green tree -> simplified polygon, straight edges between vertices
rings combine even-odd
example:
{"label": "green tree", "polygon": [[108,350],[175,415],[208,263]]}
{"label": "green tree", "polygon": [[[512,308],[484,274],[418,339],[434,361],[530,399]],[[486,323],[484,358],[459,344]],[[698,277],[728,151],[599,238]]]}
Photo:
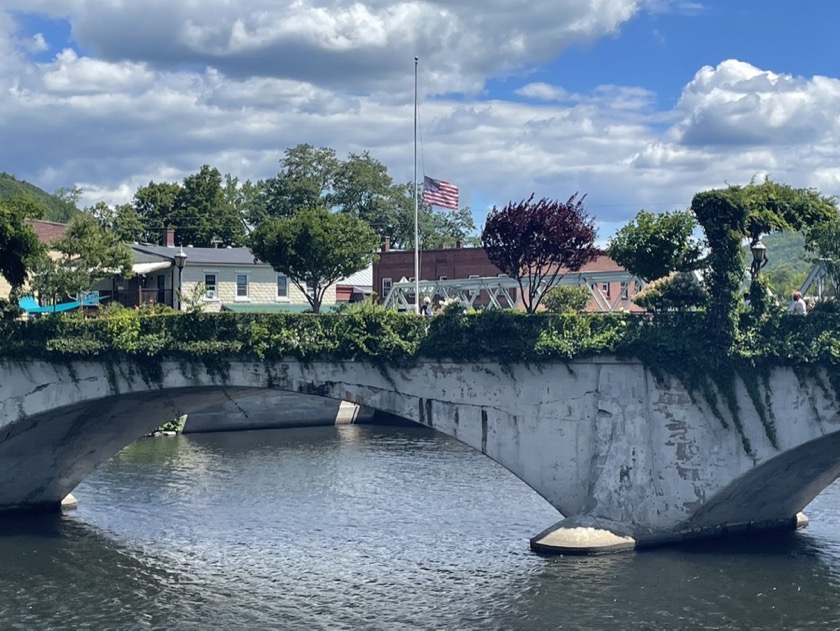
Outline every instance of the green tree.
{"label": "green tree", "polygon": [[286,275],[307,297],[313,312],[319,312],[327,288],[341,278],[348,276],[367,267],[374,259],[379,237],[366,223],[349,214],[331,213],[323,208],[303,209],[291,217],[270,219],[257,228],[250,236],[250,246],[255,255],[270,264],[276,270]]}
{"label": "green tree", "polygon": [[710,330],[720,335],[719,343],[727,348],[734,342],[737,325],[737,308],[740,298],[740,288],[745,269],[742,241],[748,239],[754,243],[764,234],[782,231],[796,231],[817,226],[830,220],[838,214],[833,198],[824,197],[814,189],[797,189],[768,180],[758,184],[754,183],[744,186],[731,185],[723,189],[715,189],[695,194],[690,207],[704,231],[710,251],[707,260],[709,271],[707,278],[710,297],[708,311]]}
{"label": "green tree", "polygon": [[286,149],[280,162],[281,168],[277,175],[263,182],[264,202],[260,210],[265,215],[249,216],[249,222],[257,226],[268,218],[290,217],[300,210],[321,207],[329,207],[327,196],[332,190],[337,170],[340,164],[334,150],[326,147],[318,148],[308,144],[300,144],[294,147]]}
{"label": "green tree", "polygon": [[236,209],[229,201],[222,186],[222,175],[217,169],[204,164],[198,173],[188,176],[184,179],[175,199],[175,240],[177,245],[193,245],[197,247],[210,247],[217,245],[213,240],[220,240],[223,245],[242,246],[245,241],[245,229],[243,221]]}
{"label": "green tree", "polygon": [[79,299],[83,293],[90,290],[99,280],[118,274],[129,278],[132,274],[132,255],[129,247],[120,240],[114,231],[104,227],[90,214],[83,214],[72,219],[66,232],[62,237],[51,244],[51,248],[61,255],[55,259],[43,258],[33,275],[31,283],[34,290],[43,298],[47,298],[54,304],[69,298]]}
{"label": "green tree", "polygon": [[591,297],[589,290],[585,287],[566,285],[562,285],[553,287],[547,291],[543,300],[543,304],[546,310],[553,313],[576,313],[584,311]]}
{"label": "green tree", "polygon": [[657,215],[641,209],[632,222],[621,228],[609,242],[607,254],[620,265],[646,282],[667,276],[673,271],[688,271],[695,268],[702,254],[703,242],[691,236],[697,227],[697,222],[691,211],[681,211],[667,212]]}
{"label": "green tree", "polygon": [[840,215],[836,214],[827,221],[813,226],[806,235],[806,250],[809,254],[809,258],[812,263],[818,263],[822,264],[830,281],[835,297],[840,287]]}
{"label": "green tree", "polygon": [[35,203],[29,196],[19,196],[6,200],[0,200],[0,273],[12,287],[14,295],[25,282],[29,271],[44,254],[44,247],[28,221],[42,216],[45,208]]}
{"label": "green tree", "polygon": [[144,241],[146,234],[141,217],[132,204],[122,204],[111,207],[104,202],[99,202],[92,207],[84,210],[94,217],[101,226],[114,232],[121,241],[128,243]]}
{"label": "green tree", "polygon": [[239,193],[238,181],[227,174],[224,179],[219,170],[204,164],[198,173],[185,177],[182,183],[151,183],[135,192],[133,205],[144,228],[144,240],[153,243],[160,243],[163,231],[168,228],[175,229],[175,245],[192,245],[198,247],[210,247],[217,244],[240,246],[244,244],[246,233],[244,221],[240,212],[245,203]]}
{"label": "green tree", "polygon": [[51,220],[60,223],[67,223],[74,217],[80,214],[78,204],[84,191],[78,186],[73,186],[72,188],[62,187],[56,190],[53,195],[57,202],[51,215]]}
{"label": "green tree", "polygon": [[177,228],[176,203],[180,190],[180,184],[164,182],[156,183],[152,181],[147,185],[138,189],[134,194],[133,205],[144,227],[143,238],[139,240],[151,243],[160,243],[165,228]]}
{"label": "green tree", "polygon": [[534,202],[534,194],[527,200],[517,203],[512,202],[501,209],[493,208],[488,215],[481,239],[490,261],[501,271],[518,281],[523,304],[528,314],[536,311],[547,289],[552,287],[567,271],[576,271],[599,255],[594,243],[596,234],[593,222],[585,211],[583,199],[574,194],[565,203],[544,198]]}

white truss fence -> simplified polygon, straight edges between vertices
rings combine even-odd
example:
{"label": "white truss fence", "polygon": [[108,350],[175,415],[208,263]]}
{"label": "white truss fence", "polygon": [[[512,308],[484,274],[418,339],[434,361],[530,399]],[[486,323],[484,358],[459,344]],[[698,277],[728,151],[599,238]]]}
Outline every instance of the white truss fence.
{"label": "white truss fence", "polygon": [[815,291],[818,298],[822,299],[824,292],[832,288],[836,295],[837,289],[831,286],[831,280],[826,265],[821,261],[817,261],[799,290],[803,296],[811,294]]}
{"label": "white truss fence", "polygon": [[[421,297],[429,297],[435,303],[439,300],[446,301],[457,300],[472,308],[479,306],[500,309],[516,308],[519,303],[519,285],[516,280],[505,276],[500,276],[418,282]],[[630,308],[630,297],[642,289],[645,285],[639,278],[626,272],[613,271],[609,272],[585,272],[568,273],[558,278],[552,286],[580,286],[588,289],[598,311],[603,312],[611,312]],[[405,280],[393,284],[384,301],[384,306],[406,311],[415,311],[415,282]],[[620,289],[617,296],[611,296],[612,283],[620,283]],[[549,286],[540,290],[545,291]]]}

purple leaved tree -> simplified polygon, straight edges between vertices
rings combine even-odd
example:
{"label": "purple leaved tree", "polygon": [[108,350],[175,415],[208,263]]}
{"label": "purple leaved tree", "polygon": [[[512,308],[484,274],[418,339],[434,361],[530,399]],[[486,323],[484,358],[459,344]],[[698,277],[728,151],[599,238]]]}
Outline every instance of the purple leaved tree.
{"label": "purple leaved tree", "polygon": [[504,273],[518,281],[522,303],[528,313],[535,313],[547,289],[555,284],[566,272],[575,271],[597,258],[599,251],[594,245],[596,234],[593,221],[589,217],[583,205],[584,196],[578,199],[577,192],[564,203],[544,198],[535,202],[533,193],[527,200],[517,203],[511,202],[501,209],[493,208],[488,215],[481,238],[482,244],[491,262]]}

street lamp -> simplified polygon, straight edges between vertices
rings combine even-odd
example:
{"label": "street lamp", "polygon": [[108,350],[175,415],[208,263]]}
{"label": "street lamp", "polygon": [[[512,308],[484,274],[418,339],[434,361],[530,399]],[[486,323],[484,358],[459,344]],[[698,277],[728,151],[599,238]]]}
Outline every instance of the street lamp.
{"label": "street lamp", "polygon": [[750,246],[750,249],[752,254],[753,260],[750,270],[753,281],[757,278],[762,268],[767,264],[768,260],[766,254],[766,246],[761,242],[759,238],[755,238]]}
{"label": "street lamp", "polygon": [[181,245],[178,252],[174,256],[175,264],[178,269],[178,310],[182,309],[181,308],[182,277],[183,269],[186,263],[187,255],[184,251]]}

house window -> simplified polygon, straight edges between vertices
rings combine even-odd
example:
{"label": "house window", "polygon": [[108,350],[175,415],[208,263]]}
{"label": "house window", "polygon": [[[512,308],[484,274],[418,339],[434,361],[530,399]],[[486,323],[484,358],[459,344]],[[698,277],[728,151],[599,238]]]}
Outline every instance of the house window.
{"label": "house window", "polygon": [[383,298],[387,297],[387,296],[390,291],[392,287],[392,278],[382,278],[381,281],[382,286],[382,290],[381,297]]}
{"label": "house window", "polygon": [[205,273],[204,277],[205,293],[205,299],[212,300],[217,300],[217,278],[216,274]]}
{"label": "house window", "polygon": [[236,273],[236,299],[248,299],[248,275],[244,274]]}
{"label": "house window", "polygon": [[284,275],[277,275],[277,292],[276,297],[279,299],[284,299],[288,298],[288,278]]}
{"label": "house window", "polygon": [[625,300],[628,299],[628,285],[627,281],[622,281],[621,284],[621,298]]}
{"label": "house window", "polygon": [[604,296],[608,298],[610,297],[610,284],[608,283],[602,283],[601,288],[601,290]]}

